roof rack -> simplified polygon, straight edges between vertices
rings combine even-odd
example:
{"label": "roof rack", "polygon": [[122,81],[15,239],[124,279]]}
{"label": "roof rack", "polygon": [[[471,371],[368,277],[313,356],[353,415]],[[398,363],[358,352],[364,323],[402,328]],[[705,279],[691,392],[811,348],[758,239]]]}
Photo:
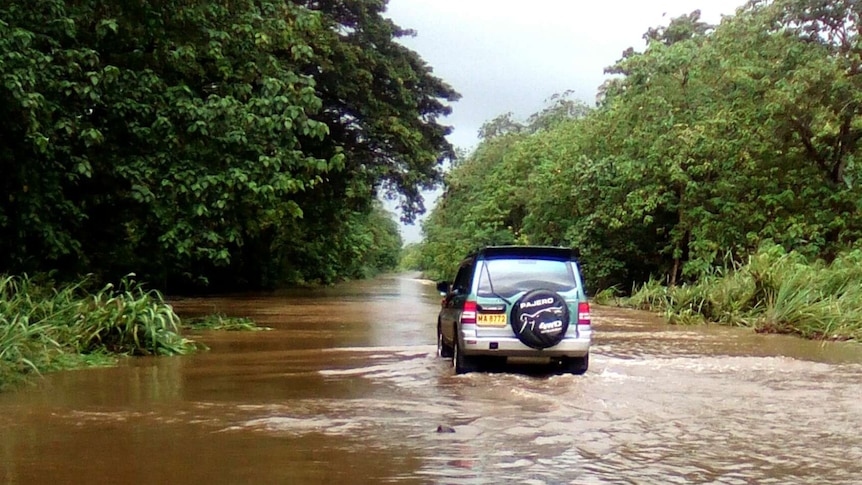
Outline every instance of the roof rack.
{"label": "roof rack", "polygon": [[479,250],[476,254],[477,257],[488,259],[492,259],[506,257],[524,258],[537,257],[551,259],[569,260],[578,258],[579,255],[577,250],[571,248],[550,246],[489,246]]}

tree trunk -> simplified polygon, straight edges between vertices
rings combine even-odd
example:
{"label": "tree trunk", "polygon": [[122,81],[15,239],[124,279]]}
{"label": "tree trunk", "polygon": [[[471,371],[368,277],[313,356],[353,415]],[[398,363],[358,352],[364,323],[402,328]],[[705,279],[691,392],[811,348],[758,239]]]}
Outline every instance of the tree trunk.
{"label": "tree trunk", "polygon": [[677,275],[679,271],[680,263],[680,258],[675,258],[672,272],[670,276],[669,287],[675,287],[677,280]]}

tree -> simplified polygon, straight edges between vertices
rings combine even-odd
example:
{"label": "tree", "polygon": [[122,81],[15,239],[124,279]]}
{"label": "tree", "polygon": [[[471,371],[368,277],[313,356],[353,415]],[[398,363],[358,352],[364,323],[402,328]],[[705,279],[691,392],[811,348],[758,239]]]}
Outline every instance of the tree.
{"label": "tree", "polygon": [[803,41],[795,51],[783,57],[784,66],[789,74],[787,81],[776,85],[775,95],[770,98],[785,117],[786,131],[803,147],[806,158],[822,170],[825,177],[835,184],[853,183],[848,177],[848,165],[853,164],[853,155],[862,136],[860,117],[862,110],[862,81],[858,78],[862,70],[862,39],[859,34],[861,26],[859,2],[843,0],[826,2],[811,0],[784,0],[768,4],[764,2],[753,2],[749,15],[757,15],[762,10],[768,25],[773,27],[768,32],[773,43],[786,36]]}
{"label": "tree", "polygon": [[860,237],[858,166],[854,162],[858,148],[860,113],[858,66],[858,8],[849,3],[785,0],[773,2],[752,2],[733,19],[716,32],[715,44],[720,54],[736,61],[727,63],[724,78],[734,89],[738,116],[746,121],[759,138],[757,159],[771,170],[772,184],[780,184],[774,192],[761,194],[770,214],[761,232],[790,249],[801,249],[805,254],[830,257]]}
{"label": "tree", "polygon": [[549,130],[565,121],[585,116],[590,110],[583,103],[567,99],[568,94],[551,97],[551,105],[530,117],[526,125],[515,122],[511,113],[504,114],[483,125],[484,138],[474,152],[463,161],[458,163],[445,178],[445,191],[431,215],[422,225],[425,239],[422,249],[422,264],[434,278],[450,277],[458,262],[452,258],[453,254],[462,255],[486,245],[505,245],[525,242],[523,230],[527,204],[536,189],[528,183],[530,174],[540,165],[544,150],[524,147],[539,133]]}
{"label": "tree", "polygon": [[[2,210],[13,238],[3,239],[9,251],[2,267],[26,271],[46,269],[45,262],[62,271],[118,273],[162,266],[165,273],[185,272],[202,263],[219,265],[229,263],[231,250],[265,226],[302,215],[290,196],[320,182],[320,175],[342,166],[342,156],[320,159],[302,153],[299,136],[323,138],[328,127],[308,116],[320,108],[312,77],[297,73],[297,66],[311,54],[306,41],[320,25],[316,16],[281,2],[233,2],[230,7],[195,0],[165,5],[161,10],[145,4],[107,5],[96,2],[40,1],[6,5],[0,16],[15,42],[4,46],[5,59],[12,65],[3,93],[5,110],[2,128],[4,138],[20,140],[9,144],[2,160],[14,177],[5,181],[11,197]],[[48,262],[35,259],[38,254],[48,255]]]}
{"label": "tree", "polygon": [[[382,17],[385,1],[297,2],[241,0],[225,4],[200,0],[138,1],[106,4],[94,1],[39,0],[0,3],[0,167],[4,197],[0,202],[0,270],[18,272],[55,269],[68,276],[90,272],[110,279],[132,271],[160,285],[202,283],[213,277],[228,283],[240,279],[252,284],[289,279],[314,279],[320,269],[303,260],[284,260],[292,254],[309,253],[291,246],[321,241],[317,246],[333,252],[340,246],[326,243],[329,234],[373,252],[363,241],[368,230],[381,226],[373,202],[379,189],[403,193],[406,218],[422,210],[419,190],[439,181],[441,162],[452,154],[437,118],[449,111],[445,103],[458,95],[433,75],[418,55],[394,41],[406,32]],[[345,219],[356,237],[337,232],[313,233]],[[349,264],[324,270],[328,280],[356,273]],[[283,272],[264,277],[265,267]],[[325,261],[335,261],[337,256],[327,252]],[[286,227],[306,236],[299,240]]]}
{"label": "tree", "polygon": [[[598,289],[614,285],[628,288],[653,276],[672,284],[698,279],[717,265],[739,262],[768,240],[808,255],[829,259],[862,237],[862,198],[859,193],[858,138],[860,129],[858,71],[862,58],[858,48],[858,9],[853,2],[823,2],[812,0],[753,1],[716,27],[700,22],[698,12],[671,20],[670,25],[649,30],[643,53],[630,49],[607,71],[618,75],[602,87],[599,107],[579,119],[567,119],[533,131],[523,126],[503,154],[485,158],[498,139],[487,140],[451,177],[466,181],[472,170],[483,175],[468,191],[449,185],[444,204],[429,218],[427,254],[436,254],[433,245],[451,236],[481,243],[476,237],[505,226],[510,241],[579,247],[589,288]],[[455,231],[468,221],[472,224],[464,235]]]}
{"label": "tree", "polygon": [[316,118],[331,128],[331,136],[321,144],[310,147],[314,152],[329,154],[340,150],[346,155],[348,171],[362,177],[369,193],[381,189],[392,198],[401,197],[400,207],[405,221],[411,221],[425,210],[420,191],[432,188],[442,180],[442,163],[454,159],[454,150],[445,137],[452,129],[439,123],[440,119],[452,110],[446,103],[456,101],[460,96],[449,85],[432,75],[432,69],[414,52],[396,41],[414,32],[400,28],[383,15],[387,1],[375,0],[309,0],[296,2],[322,14],[325,29],[314,46],[316,55],[304,68],[317,82],[317,89],[324,106]]}
{"label": "tree", "polygon": [[525,129],[523,124],[515,120],[513,112],[508,112],[498,116],[493,119],[486,122],[479,128],[478,136],[480,140],[488,140],[508,134],[515,134],[519,133]]}

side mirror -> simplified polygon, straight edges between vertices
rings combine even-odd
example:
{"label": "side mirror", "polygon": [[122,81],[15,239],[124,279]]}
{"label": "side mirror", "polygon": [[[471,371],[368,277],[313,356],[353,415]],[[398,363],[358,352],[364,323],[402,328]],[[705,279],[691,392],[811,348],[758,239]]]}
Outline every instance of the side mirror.
{"label": "side mirror", "polygon": [[439,283],[438,281],[436,287],[439,292],[444,295],[448,295],[451,290],[451,287],[449,282],[445,281],[440,281]]}

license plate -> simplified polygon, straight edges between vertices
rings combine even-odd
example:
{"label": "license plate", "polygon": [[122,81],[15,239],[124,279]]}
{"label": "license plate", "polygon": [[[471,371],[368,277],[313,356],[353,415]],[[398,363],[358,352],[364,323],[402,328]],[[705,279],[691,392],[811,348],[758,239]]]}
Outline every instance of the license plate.
{"label": "license plate", "polygon": [[487,326],[499,326],[501,327],[507,325],[507,317],[505,313],[479,313],[477,316],[477,324]]}

